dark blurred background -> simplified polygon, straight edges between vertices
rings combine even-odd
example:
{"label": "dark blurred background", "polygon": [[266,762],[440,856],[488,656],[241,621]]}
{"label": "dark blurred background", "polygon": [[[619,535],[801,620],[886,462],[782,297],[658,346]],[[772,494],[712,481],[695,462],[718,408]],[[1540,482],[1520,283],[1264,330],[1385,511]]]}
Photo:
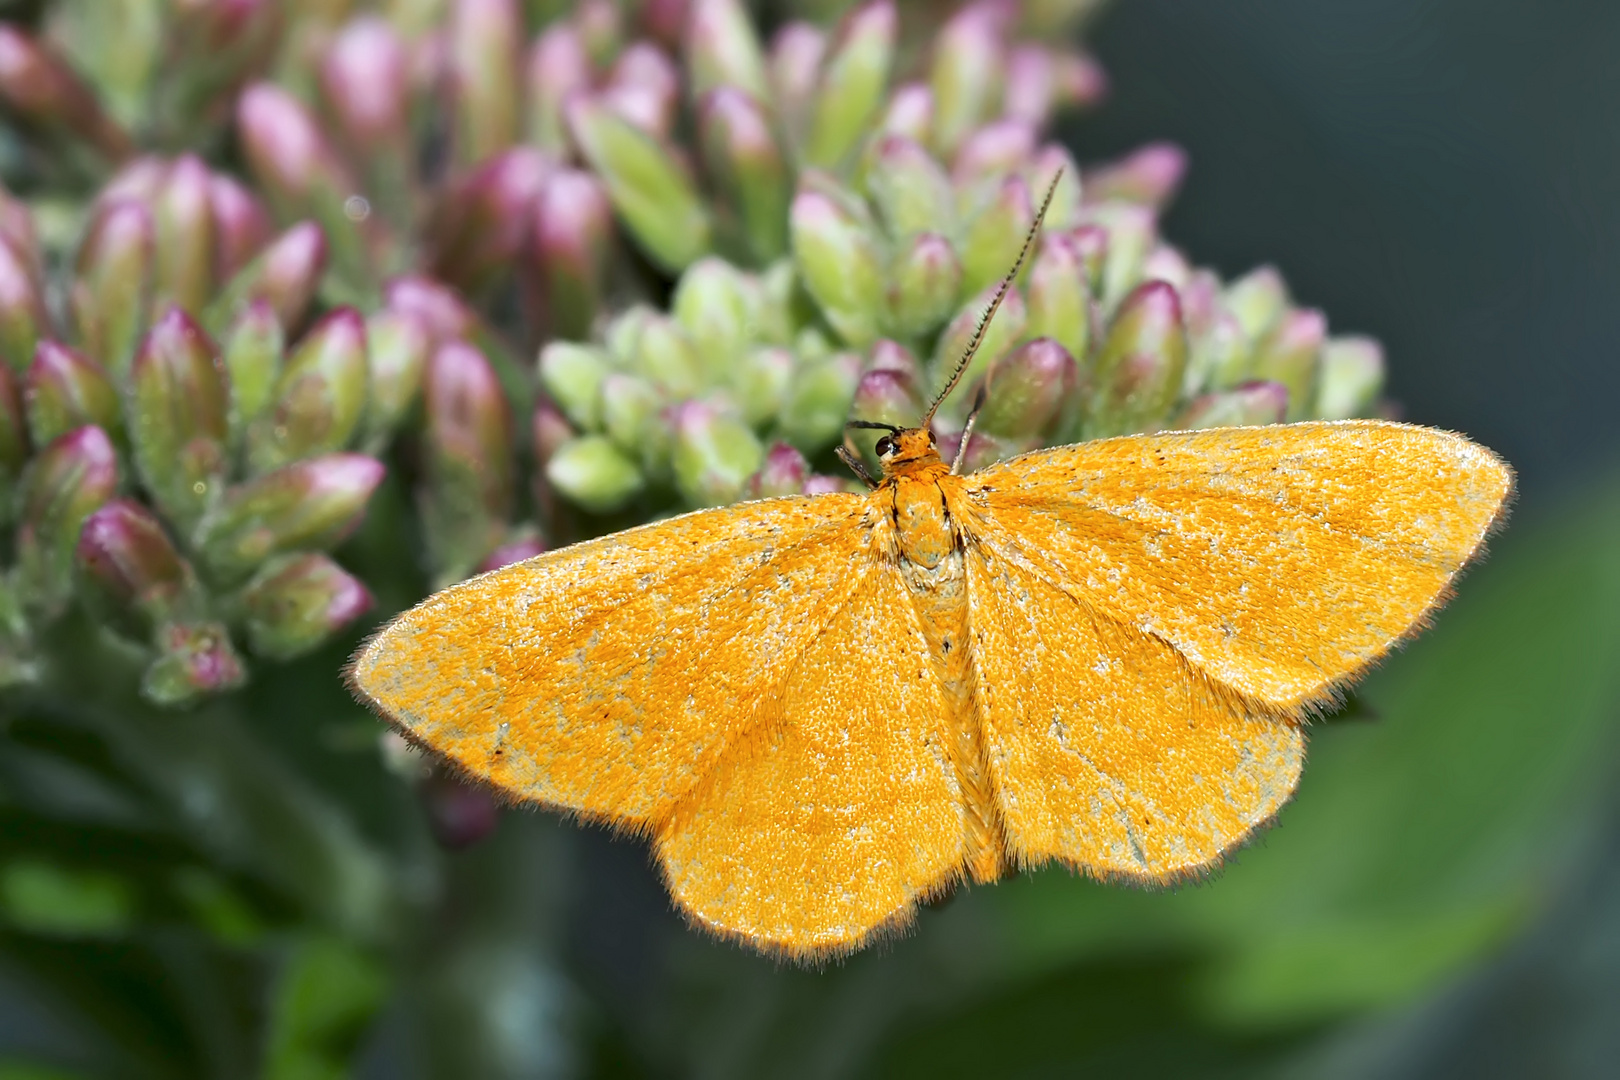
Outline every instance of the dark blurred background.
{"label": "dark blurred background", "polygon": [[[1336,330],[1368,332],[1386,343],[1391,393],[1408,419],[1463,431],[1501,452],[1520,472],[1516,525],[1531,528],[1548,508],[1582,498],[1620,462],[1620,6],[1608,0],[1287,0],[1120,0],[1103,19],[1094,44],[1114,82],[1111,101],[1066,132],[1084,160],[1114,154],[1152,138],[1170,138],[1190,151],[1191,170],[1165,232],[1196,259],[1231,275],[1268,261],[1283,270],[1298,300],[1328,310]],[[1323,1067],[1343,1076],[1609,1076],[1620,1056],[1620,830],[1612,803],[1593,827],[1589,864],[1569,881],[1538,928],[1486,969],[1435,995],[1337,1037]]]}
{"label": "dark blurred background", "polygon": [[1197,259],[1232,274],[1267,261],[1282,269],[1300,301],[1327,309],[1336,329],[1368,332],[1384,340],[1390,354],[1391,392],[1413,420],[1462,430],[1496,448],[1519,469],[1525,510],[1617,461],[1620,443],[1620,128],[1620,4],[1599,0],[1229,0],[1219,3],[1119,0],[1102,20],[1094,44],[1115,83],[1111,101],[1067,131],[1084,159],[1119,152],[1150,138],[1174,139],[1191,153],[1191,170],[1165,231]]}

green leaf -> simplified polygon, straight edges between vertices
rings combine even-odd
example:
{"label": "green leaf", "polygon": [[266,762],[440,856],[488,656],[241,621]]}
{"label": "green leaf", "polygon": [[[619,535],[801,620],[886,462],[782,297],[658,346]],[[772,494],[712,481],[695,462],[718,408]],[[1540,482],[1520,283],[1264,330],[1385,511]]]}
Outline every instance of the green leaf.
{"label": "green leaf", "polygon": [[348,1075],[347,1062],[366,1026],[382,1000],[388,981],[376,960],[338,939],[314,936],[299,943],[286,963],[273,1002],[264,1075],[268,1080],[335,1080]]}

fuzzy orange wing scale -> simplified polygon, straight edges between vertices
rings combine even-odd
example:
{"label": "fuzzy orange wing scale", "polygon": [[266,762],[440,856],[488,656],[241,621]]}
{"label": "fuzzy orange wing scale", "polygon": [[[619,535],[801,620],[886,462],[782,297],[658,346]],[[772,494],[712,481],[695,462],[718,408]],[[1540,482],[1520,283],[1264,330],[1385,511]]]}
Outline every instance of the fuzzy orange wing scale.
{"label": "fuzzy orange wing scale", "polygon": [[839,605],[851,589],[848,564],[867,532],[856,495],[772,500],[690,514],[551,552],[447,588],[398,618],[361,650],[350,678],[374,706],[415,738],[521,799],[535,800],[644,828],[667,811],[761,715],[792,659],[818,631],[822,612]]}
{"label": "fuzzy orange wing scale", "polygon": [[858,582],[841,607],[828,613],[819,636],[802,651],[771,705],[771,717],[725,755],[702,786],[680,804],[657,836],[670,888],[689,913],[711,928],[793,956],[813,956],[859,948],[876,930],[905,924],[916,902],[956,878],[964,856],[964,806],[944,740],[944,705],[918,618],[893,563],[881,559],[854,561],[844,572]]}
{"label": "fuzzy orange wing scale", "polygon": [[362,650],[350,674],[362,694],[415,738],[518,798],[571,809],[653,834],[673,894],[690,915],[712,929],[799,957],[855,947],[882,925],[903,923],[915,902],[953,877],[961,860],[962,804],[942,743],[943,708],[920,626],[895,565],[889,515],[856,495],[762,501],[690,514],[537,557],[447,589],[400,617]]}
{"label": "fuzzy orange wing scale", "polygon": [[981,543],[968,547],[967,566],[985,743],[1009,852],[1025,867],[1056,858],[1100,876],[1163,882],[1204,868],[1279,810],[1295,789],[1303,762],[1304,736],[1297,722],[1262,714],[1197,672],[1167,643],[1111,619],[1070,595],[1040,572]]}
{"label": "fuzzy orange wing scale", "polygon": [[1415,628],[1446,597],[1451,581],[1477,550],[1512,491],[1512,472],[1496,455],[1458,435],[1375,420],[1211,430],[1109,439],[1026,455],[964,477],[964,499],[985,544],[1012,557],[1101,616],[1172,645],[1189,664],[1213,682],[1280,715],[1296,715],[1325,699]]}

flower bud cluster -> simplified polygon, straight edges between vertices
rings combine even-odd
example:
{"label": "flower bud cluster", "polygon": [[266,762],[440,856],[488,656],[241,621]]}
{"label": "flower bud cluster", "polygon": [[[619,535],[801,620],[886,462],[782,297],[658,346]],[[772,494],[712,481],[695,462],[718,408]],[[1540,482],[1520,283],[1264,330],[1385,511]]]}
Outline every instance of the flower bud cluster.
{"label": "flower bud cluster", "polygon": [[324,262],[325,243],[315,226],[298,226],[274,238],[265,213],[244,189],[190,157],[133,162],[95,201],[76,256],[60,323],[49,314],[32,218],[14,202],[0,211],[0,324],[7,328],[0,356],[0,526],[6,558],[0,573],[0,682],[27,682],[50,674],[38,642],[44,630],[75,608],[147,657],[142,692],[156,703],[177,703],[239,684],[247,673],[240,649],[278,660],[308,651],[371,606],[369,591],[327,553],[360,522],[385,466],[357,449],[383,446],[414,401],[428,360],[428,334],[415,317],[383,310],[368,319],[349,307],[330,311],[288,347],[289,329],[302,325]]}

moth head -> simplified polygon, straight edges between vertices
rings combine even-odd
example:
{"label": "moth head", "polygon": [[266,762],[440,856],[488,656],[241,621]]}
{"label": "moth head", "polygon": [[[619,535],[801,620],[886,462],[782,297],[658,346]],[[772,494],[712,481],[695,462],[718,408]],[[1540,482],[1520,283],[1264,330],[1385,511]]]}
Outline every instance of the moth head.
{"label": "moth head", "polygon": [[900,464],[937,457],[937,442],[933,432],[926,428],[906,428],[896,430],[879,438],[874,448],[879,459],[886,469]]}

